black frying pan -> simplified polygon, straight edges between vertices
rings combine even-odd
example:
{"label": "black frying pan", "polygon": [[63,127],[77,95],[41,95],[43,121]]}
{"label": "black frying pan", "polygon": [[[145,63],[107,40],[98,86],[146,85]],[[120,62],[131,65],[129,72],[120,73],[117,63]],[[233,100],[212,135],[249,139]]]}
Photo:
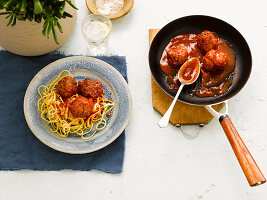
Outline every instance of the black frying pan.
{"label": "black frying pan", "polygon": [[152,41],[149,53],[149,62],[151,71],[154,78],[158,85],[168,94],[174,97],[176,93],[176,90],[171,90],[169,89],[165,79],[165,74],[161,70],[160,65],[160,61],[162,53],[165,48],[172,38],[176,36],[181,34],[192,33],[199,33],[205,30],[208,30],[212,32],[216,32],[220,38],[222,38],[228,42],[232,47],[235,53],[236,57],[236,64],[234,72],[233,80],[233,84],[228,92],[218,97],[208,97],[202,98],[195,96],[188,98],[190,93],[185,93],[186,89],[185,88],[179,96],[179,100],[186,103],[190,104],[199,105],[208,105],[217,103],[222,102],[232,97],[240,91],[247,81],[250,75],[251,71],[252,62],[251,53],[249,47],[247,43],[241,34],[233,27],[229,24],[219,19],[207,16],[195,15],[193,16],[189,16],[177,19],[169,23],[161,29]]}
{"label": "black frying pan", "polygon": [[220,115],[214,111],[212,109],[210,105],[223,102],[237,94],[243,87],[246,83],[251,73],[252,61],[250,49],[244,37],[231,25],[219,19],[210,16],[194,15],[177,19],[169,23],[160,30],[152,41],[149,52],[149,64],[152,75],[159,86],[170,96],[174,97],[177,91],[169,89],[168,85],[166,82],[166,75],[161,71],[160,64],[161,55],[165,48],[172,38],[180,34],[193,33],[199,33],[205,30],[208,30],[217,34],[221,38],[227,41],[232,47],[235,53],[236,59],[235,67],[233,77],[233,84],[225,94],[215,97],[198,97],[194,95],[193,97],[189,98],[190,93],[185,91],[192,88],[192,86],[187,86],[188,88],[183,90],[179,96],[178,100],[188,104],[199,105],[204,105],[213,115],[218,117],[230,143],[243,170],[250,185],[253,186],[261,184],[267,181],[266,180],[234,127],[228,115]]}

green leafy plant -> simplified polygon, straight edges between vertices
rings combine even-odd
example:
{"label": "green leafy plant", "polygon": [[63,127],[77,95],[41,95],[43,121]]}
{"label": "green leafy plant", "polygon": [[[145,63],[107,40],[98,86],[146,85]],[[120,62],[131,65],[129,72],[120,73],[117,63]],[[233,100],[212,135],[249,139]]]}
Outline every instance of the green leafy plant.
{"label": "green leafy plant", "polygon": [[17,21],[17,20],[26,21],[24,20],[34,21],[40,24],[44,19],[42,34],[49,38],[52,30],[53,37],[56,43],[59,44],[56,31],[56,27],[62,34],[63,30],[58,20],[62,18],[72,17],[72,15],[65,11],[65,5],[68,4],[74,9],[79,10],[72,4],[71,0],[0,0],[0,15],[6,15],[6,18],[9,19],[7,26],[15,26]]}

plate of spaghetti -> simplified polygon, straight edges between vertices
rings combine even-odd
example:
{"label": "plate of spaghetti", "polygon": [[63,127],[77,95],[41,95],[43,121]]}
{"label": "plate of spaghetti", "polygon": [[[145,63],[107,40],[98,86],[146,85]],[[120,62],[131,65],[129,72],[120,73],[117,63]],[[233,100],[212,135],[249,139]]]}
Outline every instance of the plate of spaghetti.
{"label": "plate of spaghetti", "polygon": [[74,154],[80,154],[93,152],[106,146],[115,140],[124,130],[129,120],[131,111],[131,96],[126,82],[120,73],[110,65],[98,59],[84,56],[73,56],[58,60],[48,65],[36,74],[30,83],[25,94],[24,101],[24,114],[29,127],[33,133],[41,142],[54,149],[62,152]]}

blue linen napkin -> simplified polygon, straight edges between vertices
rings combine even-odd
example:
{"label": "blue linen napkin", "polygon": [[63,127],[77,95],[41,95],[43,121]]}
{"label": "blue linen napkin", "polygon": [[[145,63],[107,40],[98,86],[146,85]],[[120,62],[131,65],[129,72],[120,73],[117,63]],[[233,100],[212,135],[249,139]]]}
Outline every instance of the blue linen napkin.
{"label": "blue linen napkin", "polygon": [[[58,53],[53,53],[35,57],[26,57],[20,56],[4,51],[0,51],[0,117],[0,170],[18,170],[22,169],[41,170],[57,170],[66,169],[81,170],[85,171],[95,169],[110,173],[120,173],[122,170],[125,146],[125,132],[112,143],[106,147],[98,151],[92,153],[80,155],[73,155],[59,152],[48,147],[39,141],[32,133],[25,120],[23,110],[23,105],[24,95],[28,85],[37,72],[48,64],[66,56]],[[125,57],[119,56],[101,56],[96,57],[108,63],[117,69],[127,81],[127,69]]]}

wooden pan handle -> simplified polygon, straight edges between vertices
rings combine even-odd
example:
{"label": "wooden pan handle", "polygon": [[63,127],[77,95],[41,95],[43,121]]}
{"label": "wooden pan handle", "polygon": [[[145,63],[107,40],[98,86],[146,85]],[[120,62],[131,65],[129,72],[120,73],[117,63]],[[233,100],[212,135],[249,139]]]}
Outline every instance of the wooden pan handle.
{"label": "wooden pan handle", "polygon": [[266,180],[256,163],[250,153],[246,146],[239,135],[228,115],[224,115],[219,118],[222,127],[229,141],[236,156],[245,175],[251,187],[252,186],[256,186],[262,184],[266,182]]}

